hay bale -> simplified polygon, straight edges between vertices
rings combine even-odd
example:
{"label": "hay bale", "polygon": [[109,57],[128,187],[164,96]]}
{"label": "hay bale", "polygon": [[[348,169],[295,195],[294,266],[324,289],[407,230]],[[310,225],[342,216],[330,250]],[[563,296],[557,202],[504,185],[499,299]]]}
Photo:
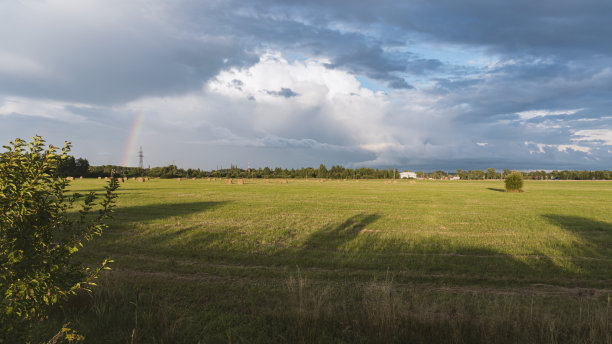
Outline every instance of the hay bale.
{"label": "hay bale", "polygon": [[393,184],[397,184],[398,182],[394,180],[393,183]]}
{"label": "hay bale", "polygon": [[265,184],[269,184],[269,179],[266,179],[265,182]]}
{"label": "hay bale", "polygon": [[105,177],[104,179],[105,181],[109,181],[110,180],[109,177]]}
{"label": "hay bale", "polygon": [[83,179],[83,176],[80,176],[79,179]]}
{"label": "hay bale", "polygon": [[136,181],[140,182],[144,182],[144,179],[140,177],[136,179],[138,180]]}
{"label": "hay bale", "polygon": [[178,180],[180,183],[181,179],[182,178],[177,178],[177,182]]}
{"label": "hay bale", "polygon": [[225,182],[227,184],[232,184],[232,179],[226,179]]}
{"label": "hay bale", "polygon": [[237,182],[237,184],[242,185],[244,184],[244,180],[242,179],[238,179]]}
{"label": "hay bale", "polygon": [[211,178],[207,178],[207,181],[211,181]]}
{"label": "hay bale", "polygon": [[101,177],[99,176],[96,178],[99,180],[101,180]]}
{"label": "hay bale", "polygon": [[196,180],[196,178],[194,177],[192,178],[190,179],[192,180]]}

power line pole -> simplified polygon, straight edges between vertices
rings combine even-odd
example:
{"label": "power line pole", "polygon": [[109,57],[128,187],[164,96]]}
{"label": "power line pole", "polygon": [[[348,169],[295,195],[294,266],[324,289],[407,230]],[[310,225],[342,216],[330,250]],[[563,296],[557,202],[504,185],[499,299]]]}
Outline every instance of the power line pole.
{"label": "power line pole", "polygon": [[144,158],[142,147],[141,145],[138,153],[139,163],[139,170],[142,176],[144,168],[143,165],[143,156]]}

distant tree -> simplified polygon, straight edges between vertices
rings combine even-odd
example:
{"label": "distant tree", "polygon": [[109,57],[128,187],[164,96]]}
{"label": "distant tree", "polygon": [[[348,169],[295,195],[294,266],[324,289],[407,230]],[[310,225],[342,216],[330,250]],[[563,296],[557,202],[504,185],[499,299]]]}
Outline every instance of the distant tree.
{"label": "distant tree", "polygon": [[486,175],[486,179],[497,179],[497,173],[494,168],[487,168]]}
{"label": "distant tree", "polygon": [[437,179],[442,179],[446,176],[446,172],[439,170],[436,171],[431,173],[432,178]]}
{"label": "distant tree", "polygon": [[89,176],[88,175],[89,165],[90,167],[88,160],[84,158],[77,158],[75,162],[75,171],[74,176],[85,177]]}
{"label": "distant tree", "polygon": [[74,173],[76,169],[76,161],[74,157],[70,156],[58,162],[56,173],[61,177],[74,176]]}
{"label": "distant tree", "polygon": [[328,173],[326,166],[324,164],[320,164],[320,166],[318,172],[317,177],[322,178],[326,178]]}
{"label": "distant tree", "polygon": [[84,158],[80,158],[76,159],[72,156],[70,156],[65,159],[58,162],[57,170],[56,173],[61,177],[66,177],[70,176],[77,177],[83,176],[84,177],[88,176],[89,168],[89,162]]}
{"label": "distant tree", "polygon": [[506,176],[505,181],[505,188],[507,192],[518,192],[522,191],[523,183],[523,175],[519,172],[516,172],[516,171]]}
{"label": "distant tree", "polygon": [[460,169],[457,169],[457,177],[458,175],[460,179],[468,179],[468,175],[467,172],[464,171]]}
{"label": "distant tree", "polygon": [[[106,187],[106,193],[102,201],[96,205],[97,196],[92,192],[84,197],[76,193],[68,197],[65,190],[69,182],[57,174],[60,165],[71,158],[68,154],[71,145],[68,141],[58,155],[56,147],[50,146],[45,151],[43,138],[36,136],[29,144],[19,138],[4,147],[8,150],[0,155],[0,342],[10,343],[25,342],[22,337],[33,321],[43,320],[48,316],[50,307],[66,299],[68,295],[79,289],[86,289],[106,266],[109,260],[105,260],[92,271],[73,261],[73,256],[84,243],[101,234],[105,227],[104,220],[108,218],[114,207],[115,191],[119,186],[114,178]],[[76,217],[69,217],[68,213],[82,198],[82,203]],[[100,209],[92,213],[94,206]]]}
{"label": "distant tree", "polygon": [[468,178],[472,180],[484,179],[485,177],[484,171],[480,170],[469,170],[468,173]]}

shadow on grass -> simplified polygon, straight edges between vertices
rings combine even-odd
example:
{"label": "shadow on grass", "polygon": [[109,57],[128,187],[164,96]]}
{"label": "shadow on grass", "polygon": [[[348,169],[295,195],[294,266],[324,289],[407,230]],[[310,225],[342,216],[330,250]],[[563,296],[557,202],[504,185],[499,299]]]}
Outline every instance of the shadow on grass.
{"label": "shadow on grass", "polygon": [[497,188],[487,188],[488,190],[500,192],[506,192],[505,189]]}
{"label": "shadow on grass", "polygon": [[[164,252],[172,256],[188,255],[207,264],[222,263],[211,274],[211,279],[199,285],[186,279],[179,283],[172,280],[154,296],[150,296],[149,313],[157,313],[159,309],[176,312],[177,307],[170,301],[163,303],[169,290],[222,307],[233,317],[239,314],[243,318],[229,318],[230,325],[221,323],[219,333],[209,330],[214,335],[227,334],[232,321],[252,321],[243,338],[251,339],[262,334],[262,324],[271,324],[272,331],[283,336],[283,341],[324,342],[321,332],[331,336],[327,341],[412,342],[404,339],[416,338],[415,342],[442,342],[451,337],[458,342],[488,342],[480,335],[489,333],[491,338],[512,338],[507,342],[531,342],[512,337],[537,333],[538,328],[521,330],[522,326],[532,324],[525,318],[504,316],[494,317],[500,306],[495,299],[485,308],[502,329],[492,329],[489,317],[470,316],[482,311],[459,303],[426,299],[423,313],[419,313],[420,301],[414,303],[417,310],[404,313],[406,301],[392,293],[392,282],[371,283],[372,277],[391,272],[394,282],[437,288],[465,288],[477,295],[479,288],[494,285],[509,288],[537,283],[562,284],[559,280],[567,278],[571,288],[586,274],[607,278],[608,264],[591,265],[592,261],[576,262],[581,272],[570,271],[544,253],[536,252],[530,257],[517,257],[501,253],[492,248],[475,245],[458,246],[451,238],[432,237],[415,240],[393,240],[381,234],[380,227],[371,226],[383,217],[376,213],[360,213],[313,231],[298,247],[282,248],[267,252],[261,251],[256,247],[250,252],[236,246],[246,241],[241,223],[212,230],[197,225],[141,238],[137,246],[152,247],[155,255]],[[554,248],[562,254],[569,256],[592,253],[610,258],[612,224],[583,217],[548,214],[541,216],[551,224],[576,235],[582,241]],[[127,278],[117,286],[129,291],[108,288],[114,293],[102,300],[117,299],[115,306],[119,310],[104,316],[110,322],[103,326],[108,329],[124,329],[119,335],[124,336],[139,325],[133,323],[134,309],[124,306],[139,298],[139,285],[148,283],[144,277]],[[179,217],[216,208],[227,202],[196,202],[190,203],[123,208],[117,215],[146,221],[152,218]],[[270,268],[275,265],[308,268],[308,279],[326,282],[344,280],[340,291],[327,289],[314,283],[309,285],[299,277],[289,291],[295,298],[287,298],[283,288],[266,294],[267,283],[278,283],[276,273],[280,273],[282,284],[287,270]],[[171,314],[167,317],[141,317],[141,342],[153,342],[155,338],[165,338],[164,329],[174,329],[175,323],[193,315]],[[150,265],[139,268],[156,272],[175,272],[179,269],[170,262],[151,261]],[[191,341],[203,332],[187,335],[177,330],[177,334],[169,332],[167,342],[174,342],[183,336]],[[556,318],[542,320],[542,327],[555,323]],[[265,308],[275,301],[283,308]],[[237,270],[231,265],[223,265],[224,261],[235,261]],[[188,266],[187,271],[210,272],[192,268]],[[429,312],[437,312],[435,320],[428,316]],[[449,311],[448,319],[440,310]],[[100,327],[100,321],[96,319],[96,330]],[[107,334],[101,331],[98,338],[102,338]],[[100,308],[109,307],[101,301]],[[218,342],[228,339],[220,336]],[[152,301],[162,299],[158,305]],[[112,323],[118,317],[121,321]]]}
{"label": "shadow on grass", "polygon": [[229,201],[224,201],[212,202],[207,201],[203,202],[174,203],[168,204],[155,204],[139,206],[125,207],[117,207],[114,212],[112,220],[108,222],[111,226],[127,222],[147,222],[160,219],[175,217],[180,217],[203,212],[215,209],[229,203]]}
{"label": "shadow on grass", "polygon": [[[145,252],[151,249],[158,254],[234,263],[251,265],[292,266],[298,265],[303,268],[314,268],[382,271],[386,269],[406,273],[407,279],[416,278],[421,282],[447,283],[510,284],[540,283],[558,281],[565,283],[577,278],[599,279],[606,275],[607,260],[612,259],[612,224],[580,217],[549,214],[542,216],[552,224],[575,234],[578,240],[571,242],[552,242],[550,248],[558,253],[545,252],[537,250],[522,256],[513,256],[482,245],[459,245],[451,238],[444,237],[392,239],[384,235],[384,229],[370,227],[383,216],[376,213],[360,213],[346,218],[343,222],[330,224],[314,231],[298,245],[283,246],[281,238],[276,244],[268,238],[255,239],[247,237],[240,224],[222,228],[204,228],[200,225],[170,230],[163,229],[154,234],[132,238],[126,237],[125,247],[141,247]],[[150,221],[154,219],[186,216],[216,208],[228,202],[194,202],[192,203],[131,207],[118,210],[114,221]]]}
{"label": "shadow on grass", "polygon": [[578,216],[551,214],[546,214],[541,216],[552,224],[557,226],[577,236],[583,243],[576,247],[569,247],[565,248],[569,256],[578,254],[584,256],[591,256],[601,258],[612,259],[612,224],[605,222]]}
{"label": "shadow on grass", "polygon": [[609,264],[612,259],[612,224],[582,217],[550,214],[541,215],[552,224],[576,235],[576,240],[568,242],[551,242],[550,249],[557,252],[552,254],[544,250],[536,250],[526,255],[516,256],[504,253],[489,247],[478,245],[459,245],[450,238],[434,237],[415,240],[396,240],[384,237],[379,231],[366,228],[382,217],[378,213],[366,214],[362,213],[348,218],[343,223],[324,227],[310,235],[305,241],[301,250],[278,252],[276,259],[294,263],[303,262],[303,267],[320,267],[378,270],[387,268],[391,271],[408,271],[407,276],[416,276],[419,281],[441,283],[445,281],[453,283],[500,284],[550,283],[571,284],[577,279],[589,279],[593,281],[609,278]]}
{"label": "shadow on grass", "polygon": [[359,235],[361,231],[365,229],[368,225],[376,221],[381,217],[377,214],[364,214],[362,213],[349,218],[342,223],[337,225],[329,225],[315,232],[308,238],[304,244],[305,249],[318,248],[324,248],[330,250],[336,250],[345,243],[353,239]]}
{"label": "shadow on grass", "polygon": [[[243,264],[283,266],[299,266],[305,268],[356,269],[377,271],[383,269],[407,273],[407,275],[432,281],[465,281],[462,283],[539,283],[545,281],[579,279],[585,278],[600,279],[606,275],[606,262],[612,259],[612,224],[582,217],[551,214],[540,215],[551,224],[575,235],[576,240],[551,242],[547,249],[533,251],[521,256],[514,256],[486,246],[466,243],[461,245],[450,237],[439,236],[410,238],[410,231],[406,232],[407,236],[400,238],[385,235],[385,227],[371,226],[383,217],[377,213],[360,213],[315,230],[299,243],[291,243],[271,232],[256,238],[246,233],[240,222],[221,227],[208,228],[199,223],[176,228],[164,227],[143,236],[136,232],[128,234],[118,243],[116,235],[112,241],[114,249],[129,251],[135,249],[157,254]],[[184,217],[212,210],[225,205],[228,201],[216,202],[198,202],[163,204],[118,208],[110,225],[117,236],[123,231],[120,225],[163,219],[176,218],[178,223]],[[488,188],[503,193],[503,189]],[[436,275],[444,277],[427,277]]]}
{"label": "shadow on grass", "polygon": [[378,213],[366,214],[362,213],[351,217],[340,224],[326,226],[310,235],[305,241],[301,250],[279,252],[274,259],[285,260],[288,264],[302,262],[301,268],[320,267],[355,269],[359,270],[407,272],[406,278],[398,277],[398,281],[405,279],[403,282],[500,284],[519,282],[526,279],[539,281],[543,278],[556,278],[561,270],[550,257],[534,252],[535,258],[528,262],[524,259],[505,254],[488,247],[473,245],[459,246],[450,239],[436,237],[411,241],[389,239],[380,236],[380,231],[366,228],[371,224],[382,218]]}
{"label": "shadow on grass", "polygon": [[612,234],[612,224],[601,221],[589,219],[584,217],[553,214],[546,214],[541,216],[546,219],[551,223],[571,232],[582,234],[605,233]]}

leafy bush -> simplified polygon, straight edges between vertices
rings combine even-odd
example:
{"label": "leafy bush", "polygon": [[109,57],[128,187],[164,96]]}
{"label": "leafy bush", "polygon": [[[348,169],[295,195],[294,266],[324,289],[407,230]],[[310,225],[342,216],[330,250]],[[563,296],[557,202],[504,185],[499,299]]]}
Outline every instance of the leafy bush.
{"label": "leafy bush", "polygon": [[[67,195],[68,180],[58,176],[56,168],[69,158],[70,143],[66,142],[60,154],[56,153],[58,148],[51,145],[45,151],[43,138],[36,136],[31,143],[17,138],[7,146],[3,146],[7,151],[0,154],[0,342],[18,342],[33,321],[41,321],[47,318],[50,307],[64,300],[76,291],[95,285],[93,281],[111,260],[106,259],[97,267],[90,269],[74,262],[72,258],[84,243],[101,234],[106,227],[103,221],[109,217],[114,207],[118,183],[113,178],[105,188],[105,195],[100,203],[96,204],[96,194],[92,192],[84,196],[77,194]],[[80,209],[72,214],[67,214],[80,202]]]}
{"label": "leafy bush", "polygon": [[518,192],[522,191],[523,183],[523,177],[521,173],[519,172],[514,172],[506,176],[505,181],[505,188],[507,192]]}

